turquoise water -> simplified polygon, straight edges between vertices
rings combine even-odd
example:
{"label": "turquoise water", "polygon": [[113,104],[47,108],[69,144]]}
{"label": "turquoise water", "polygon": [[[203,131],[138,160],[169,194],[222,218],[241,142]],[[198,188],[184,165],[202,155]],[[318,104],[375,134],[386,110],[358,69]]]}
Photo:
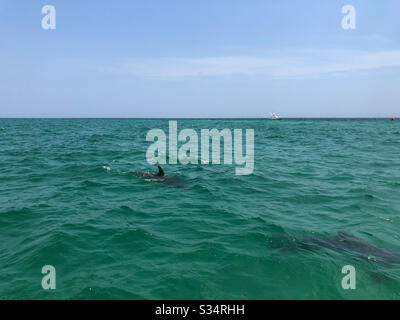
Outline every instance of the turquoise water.
{"label": "turquoise water", "polygon": [[[375,259],[376,252],[357,250],[357,246],[318,246],[343,231],[367,243],[366,248],[375,246],[393,253],[400,252],[400,122],[383,121],[253,120],[178,120],[178,129],[251,128],[255,129],[255,170],[251,176],[235,176],[233,165],[163,165],[167,175],[179,178],[186,184],[186,188],[176,188],[128,174],[134,170],[158,171],[146,162],[145,154],[150,143],[144,140],[149,129],[160,128],[168,132],[168,120],[66,119],[0,119],[0,299],[188,299],[400,299],[400,264],[385,256],[384,260]],[[53,265],[56,270],[56,291],[43,291],[41,270],[44,265]],[[353,265],[356,270],[356,290],[343,290],[341,269],[344,265]],[[314,239],[312,247],[304,245],[306,239]]]}

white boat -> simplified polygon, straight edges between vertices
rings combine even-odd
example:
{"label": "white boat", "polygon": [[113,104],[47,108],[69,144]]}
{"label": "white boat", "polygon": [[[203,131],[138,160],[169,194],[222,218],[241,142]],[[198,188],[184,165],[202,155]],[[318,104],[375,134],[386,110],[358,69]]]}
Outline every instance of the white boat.
{"label": "white boat", "polygon": [[283,119],[276,114],[277,113],[272,113],[271,115],[271,119],[274,120],[280,120]]}

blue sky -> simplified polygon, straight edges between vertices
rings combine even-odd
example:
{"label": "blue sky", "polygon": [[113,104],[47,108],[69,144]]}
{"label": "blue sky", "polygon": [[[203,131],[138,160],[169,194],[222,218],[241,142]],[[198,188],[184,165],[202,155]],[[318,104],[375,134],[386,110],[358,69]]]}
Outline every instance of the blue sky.
{"label": "blue sky", "polygon": [[[78,1],[0,0],[0,117],[268,117],[272,111],[286,117],[383,116],[400,116],[400,2],[396,0],[307,0],[241,1],[229,0],[207,1]],[[345,30],[341,28],[342,7],[349,4],[356,8],[357,30]],[[56,30],[41,29],[42,7],[48,4],[56,7]]]}

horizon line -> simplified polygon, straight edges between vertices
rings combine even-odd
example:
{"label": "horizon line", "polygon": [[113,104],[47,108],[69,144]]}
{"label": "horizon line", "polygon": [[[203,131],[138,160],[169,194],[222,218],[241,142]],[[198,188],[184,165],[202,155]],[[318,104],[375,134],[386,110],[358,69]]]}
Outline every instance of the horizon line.
{"label": "horizon line", "polygon": [[[276,120],[269,117],[206,117],[0,117],[0,120],[11,119],[72,119],[112,119],[121,120],[125,119],[144,120]],[[371,116],[367,117],[353,116],[349,117],[337,116],[333,116],[331,117],[281,117],[281,120],[288,120],[311,119],[349,119],[389,119],[398,118],[395,116],[377,117]]]}

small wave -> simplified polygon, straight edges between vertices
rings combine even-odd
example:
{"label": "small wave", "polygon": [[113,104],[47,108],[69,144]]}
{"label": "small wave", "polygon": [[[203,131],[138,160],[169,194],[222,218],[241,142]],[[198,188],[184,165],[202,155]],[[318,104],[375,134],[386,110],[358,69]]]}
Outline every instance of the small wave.
{"label": "small wave", "polygon": [[102,183],[89,180],[85,180],[79,184],[82,186],[87,187],[91,187],[106,186],[106,184]]}
{"label": "small wave", "polygon": [[145,298],[141,296],[126,290],[114,287],[106,287],[95,286],[91,287],[87,287],[77,294],[71,297],[73,299],[98,299],[102,300],[107,299],[141,299]]}

